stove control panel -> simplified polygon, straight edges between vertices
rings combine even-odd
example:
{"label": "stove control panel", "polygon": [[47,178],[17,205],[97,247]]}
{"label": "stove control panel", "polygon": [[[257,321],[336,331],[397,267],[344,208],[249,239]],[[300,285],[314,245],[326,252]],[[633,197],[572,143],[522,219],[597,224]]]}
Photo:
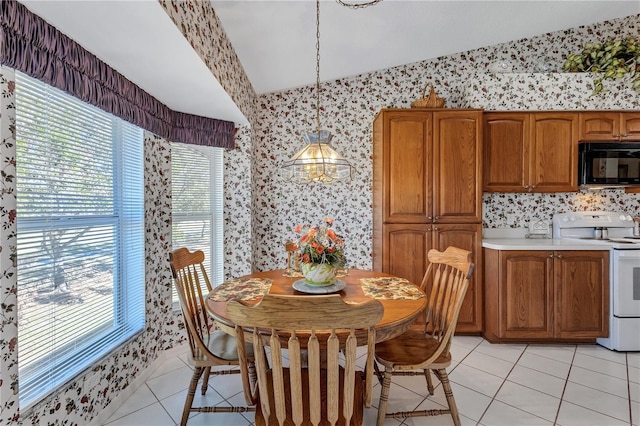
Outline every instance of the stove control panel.
{"label": "stove control panel", "polygon": [[633,226],[633,218],[629,215],[612,212],[573,212],[571,213],[562,213],[554,215],[553,219],[554,227],[563,228],[597,227],[599,226],[614,227],[620,227],[625,228]]}

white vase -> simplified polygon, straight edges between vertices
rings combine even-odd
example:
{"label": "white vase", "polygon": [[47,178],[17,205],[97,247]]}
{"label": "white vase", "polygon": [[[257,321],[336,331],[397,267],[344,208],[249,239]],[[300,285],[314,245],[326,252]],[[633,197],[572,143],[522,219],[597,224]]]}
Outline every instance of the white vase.
{"label": "white vase", "polygon": [[301,269],[306,281],[308,285],[324,286],[333,285],[335,282],[336,268],[328,263],[323,263],[319,264],[315,263],[302,263]]}

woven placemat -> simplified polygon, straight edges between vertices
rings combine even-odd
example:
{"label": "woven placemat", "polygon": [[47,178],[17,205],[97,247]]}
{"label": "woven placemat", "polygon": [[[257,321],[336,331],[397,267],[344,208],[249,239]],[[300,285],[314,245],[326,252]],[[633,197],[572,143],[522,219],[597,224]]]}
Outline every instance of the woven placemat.
{"label": "woven placemat", "polygon": [[368,297],[376,299],[418,299],[424,297],[424,294],[414,285],[404,278],[392,277],[379,277],[375,278],[361,278],[360,283],[364,293]]}
{"label": "woven placemat", "polygon": [[215,301],[227,301],[232,299],[245,300],[254,300],[268,293],[269,290],[273,281],[271,279],[261,278],[247,278],[243,279],[232,279],[224,282],[212,290],[208,295],[208,299]]}

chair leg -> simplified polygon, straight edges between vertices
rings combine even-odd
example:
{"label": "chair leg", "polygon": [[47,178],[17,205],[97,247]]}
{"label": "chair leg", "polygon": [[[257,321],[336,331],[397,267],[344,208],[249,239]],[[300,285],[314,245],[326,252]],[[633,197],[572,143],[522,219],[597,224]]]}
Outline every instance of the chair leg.
{"label": "chair leg", "polygon": [[198,382],[203,373],[204,368],[200,367],[195,367],[193,375],[190,384],[185,403],[183,410],[183,413],[181,421],[181,426],[186,426],[188,420],[195,394],[197,388]]}
{"label": "chair leg", "polygon": [[434,387],[433,385],[431,376],[430,371],[429,369],[424,369],[424,375],[426,379],[428,392],[432,397],[434,394]]}
{"label": "chair leg", "polygon": [[383,373],[381,372],[377,362],[374,361],[373,363],[374,367],[374,373],[377,377],[380,384],[382,385],[383,381]]}
{"label": "chair leg", "polygon": [[445,369],[439,369],[435,371],[442,384],[445,395],[453,421],[455,426],[460,426],[461,424],[458,411],[448,377],[448,375]]}
{"label": "chair leg", "polygon": [[392,371],[385,367],[384,376],[382,382],[382,386],[380,394],[380,398],[379,402],[377,420],[377,426],[383,426],[385,421],[386,414],[388,402],[389,392],[392,375]]}
{"label": "chair leg", "polygon": [[210,378],[211,371],[211,367],[206,367],[203,374],[203,381],[201,391],[201,395],[205,395],[208,388],[209,376]]}

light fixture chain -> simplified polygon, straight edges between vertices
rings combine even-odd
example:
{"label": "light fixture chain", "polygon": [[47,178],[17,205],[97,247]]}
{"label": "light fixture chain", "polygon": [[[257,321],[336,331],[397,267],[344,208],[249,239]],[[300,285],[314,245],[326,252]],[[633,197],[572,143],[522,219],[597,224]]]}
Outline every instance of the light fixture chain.
{"label": "light fixture chain", "polygon": [[317,0],[316,15],[316,95],[317,97],[316,110],[317,130],[319,134],[321,128],[320,117],[320,0]]}
{"label": "light fixture chain", "polygon": [[372,0],[367,2],[357,3],[348,3],[342,0],[336,0],[340,5],[353,9],[359,9],[364,8],[375,5],[380,2],[383,0]]}

